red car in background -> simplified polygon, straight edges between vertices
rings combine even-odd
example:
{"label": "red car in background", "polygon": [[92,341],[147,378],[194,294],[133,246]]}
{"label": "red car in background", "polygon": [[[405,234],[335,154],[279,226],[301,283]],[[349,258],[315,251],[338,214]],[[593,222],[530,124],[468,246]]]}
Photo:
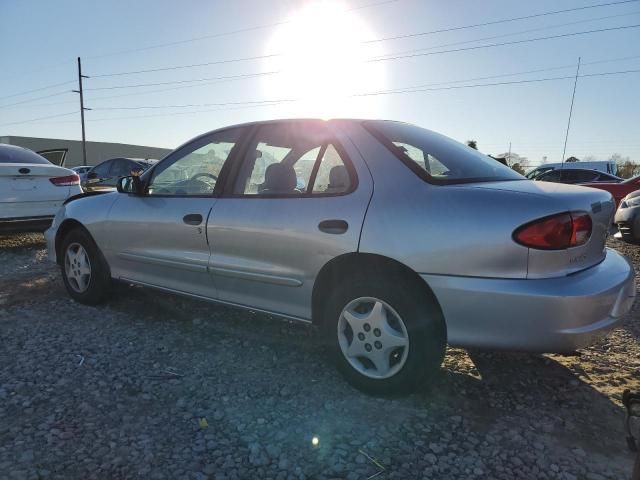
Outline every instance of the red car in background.
{"label": "red car in background", "polygon": [[640,190],[640,175],[631,178],[619,183],[583,183],[580,185],[605,190],[612,194],[615,200],[617,208],[624,197],[633,191]]}

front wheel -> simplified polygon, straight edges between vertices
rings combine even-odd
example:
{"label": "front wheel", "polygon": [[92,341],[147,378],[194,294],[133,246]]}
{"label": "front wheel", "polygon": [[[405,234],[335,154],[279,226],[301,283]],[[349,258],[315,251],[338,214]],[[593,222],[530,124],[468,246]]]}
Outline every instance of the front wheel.
{"label": "front wheel", "polygon": [[63,281],[70,296],[78,302],[89,305],[95,305],[101,303],[110,296],[112,283],[108,266],[101,252],[89,234],[84,229],[76,228],[67,234],[64,239],[61,250],[63,256],[61,266]]}
{"label": "front wheel", "polygon": [[388,282],[369,278],[343,284],[334,290],[329,299],[325,324],[337,365],[348,381],[359,389],[376,394],[401,393],[414,390],[430,379],[439,368],[443,360],[446,347],[446,326],[439,306],[425,289],[411,281]]}

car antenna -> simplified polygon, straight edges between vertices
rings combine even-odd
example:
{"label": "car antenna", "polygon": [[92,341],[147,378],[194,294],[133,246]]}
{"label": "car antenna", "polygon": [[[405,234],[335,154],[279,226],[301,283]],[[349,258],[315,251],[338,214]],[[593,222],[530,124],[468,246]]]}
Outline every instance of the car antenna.
{"label": "car antenna", "polygon": [[581,61],[581,57],[579,57],[578,60],[577,68],[575,77],[570,109],[568,120],[563,150],[561,162],[561,172],[565,162],[565,157],[568,138],[570,127],[573,108],[575,96]]}

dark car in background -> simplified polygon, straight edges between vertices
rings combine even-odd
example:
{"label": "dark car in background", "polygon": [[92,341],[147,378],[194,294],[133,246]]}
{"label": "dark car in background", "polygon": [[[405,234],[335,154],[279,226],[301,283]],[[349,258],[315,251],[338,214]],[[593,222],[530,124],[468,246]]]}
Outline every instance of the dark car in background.
{"label": "dark car in background", "polygon": [[640,243],[640,190],[636,190],[625,196],[621,201],[614,218],[614,222],[618,228],[618,232],[614,236],[617,238],[629,243]]}
{"label": "dark car in background", "polygon": [[568,184],[599,183],[599,182],[616,183],[623,181],[623,179],[614,175],[600,171],[591,169],[584,169],[569,168],[565,169],[554,169],[543,173],[534,178],[537,181],[543,181]]}
{"label": "dark car in background", "polygon": [[144,159],[114,158],[105,161],[92,168],[86,175],[82,183],[82,187],[85,192],[99,191],[103,190],[107,191],[116,189],[117,180],[122,177],[131,175],[132,170],[137,169],[147,170],[151,166],[157,162],[157,160]]}

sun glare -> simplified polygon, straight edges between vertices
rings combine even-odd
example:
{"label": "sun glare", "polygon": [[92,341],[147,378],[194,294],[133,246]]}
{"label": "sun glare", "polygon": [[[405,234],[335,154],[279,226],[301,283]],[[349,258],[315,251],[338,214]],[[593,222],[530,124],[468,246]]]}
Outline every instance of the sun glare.
{"label": "sun glare", "polygon": [[384,69],[381,62],[368,62],[367,60],[382,54],[378,44],[367,42],[375,37],[370,29],[354,11],[348,11],[349,3],[335,1],[318,1],[307,5],[292,15],[275,33],[268,43],[268,53],[280,54],[267,59],[267,70],[280,72],[265,78],[268,98],[279,99],[294,99],[298,101],[287,104],[287,112],[293,115],[310,116],[325,118],[344,116],[363,116],[374,115],[378,108],[376,97],[357,98],[354,94],[382,89],[384,85]]}

